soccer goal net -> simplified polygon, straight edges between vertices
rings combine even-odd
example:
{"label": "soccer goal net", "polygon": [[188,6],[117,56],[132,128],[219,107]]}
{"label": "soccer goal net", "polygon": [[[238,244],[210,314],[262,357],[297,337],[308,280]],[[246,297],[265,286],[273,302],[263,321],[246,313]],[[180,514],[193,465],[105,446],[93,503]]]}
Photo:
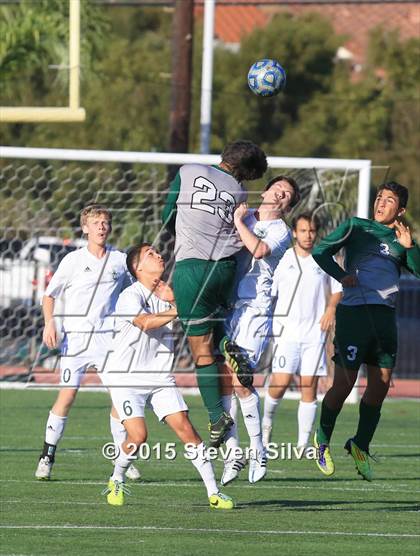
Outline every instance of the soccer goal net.
{"label": "soccer goal net", "polygon": [[[40,302],[47,283],[62,257],[70,251],[82,245],[79,215],[82,208],[93,201],[108,206],[113,213],[113,229],[110,243],[123,250],[138,242],[146,241],[158,243],[168,261],[173,256],[173,243],[166,233],[162,233],[161,214],[168,186],[168,167],[191,163],[218,164],[220,156],[185,154],[96,151],[2,147],[0,167],[0,202],[2,207],[0,241],[0,275],[1,279],[0,304],[0,336],[3,347],[0,359],[0,366],[10,374],[18,368],[37,370],[53,366],[54,356],[42,344],[42,321]],[[278,174],[288,174],[297,179],[303,198],[289,218],[304,211],[315,211],[321,222],[320,236],[325,235],[346,218],[356,215],[363,217],[368,216],[371,165],[369,160],[353,160],[268,157],[269,168],[263,181],[248,184],[250,206],[257,205],[264,183]],[[180,341],[176,372],[192,372],[193,368],[186,344]],[[260,372],[263,376],[269,368],[269,355],[261,364]]]}

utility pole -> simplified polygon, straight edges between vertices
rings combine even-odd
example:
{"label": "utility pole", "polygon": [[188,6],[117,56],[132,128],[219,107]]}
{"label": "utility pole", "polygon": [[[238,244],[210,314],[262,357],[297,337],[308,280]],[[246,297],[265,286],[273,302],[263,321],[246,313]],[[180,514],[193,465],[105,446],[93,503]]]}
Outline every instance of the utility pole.
{"label": "utility pole", "polygon": [[[193,39],[193,16],[194,0],[175,0],[175,8],[173,20],[172,55],[172,86],[169,141],[169,152],[188,152],[189,144],[189,133],[191,102],[192,61]],[[173,178],[178,168],[171,165],[168,169],[168,178]]]}

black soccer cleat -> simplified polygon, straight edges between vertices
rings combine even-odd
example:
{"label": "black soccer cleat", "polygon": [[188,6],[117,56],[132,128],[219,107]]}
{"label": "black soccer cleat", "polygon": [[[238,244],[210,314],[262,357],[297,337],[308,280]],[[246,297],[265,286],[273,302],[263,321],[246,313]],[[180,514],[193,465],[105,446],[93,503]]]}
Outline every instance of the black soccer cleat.
{"label": "black soccer cleat", "polygon": [[250,364],[248,357],[234,341],[230,340],[225,340],[223,347],[223,354],[227,362],[237,376],[241,385],[247,388],[251,388],[253,384],[253,370]]}
{"label": "black soccer cleat", "polygon": [[216,423],[210,423],[208,427],[210,432],[209,446],[217,448],[223,443],[227,434],[234,423],[233,419],[228,414],[224,412]]}

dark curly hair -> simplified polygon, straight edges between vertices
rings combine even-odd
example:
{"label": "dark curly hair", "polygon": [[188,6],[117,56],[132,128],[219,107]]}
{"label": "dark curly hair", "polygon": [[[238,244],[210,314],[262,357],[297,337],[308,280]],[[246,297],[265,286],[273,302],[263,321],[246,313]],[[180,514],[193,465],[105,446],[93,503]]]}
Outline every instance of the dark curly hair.
{"label": "dark curly hair", "polygon": [[248,181],[257,179],[261,177],[267,169],[267,163],[266,156],[263,150],[252,142],[245,140],[240,140],[227,144],[222,153],[222,161],[228,165],[234,177],[240,182],[244,180]]}
{"label": "dark curly hair", "polygon": [[391,191],[398,197],[399,201],[399,208],[406,208],[408,201],[408,189],[404,186],[394,181],[390,181],[382,184],[378,187],[377,191],[377,195],[383,190],[387,190]]}

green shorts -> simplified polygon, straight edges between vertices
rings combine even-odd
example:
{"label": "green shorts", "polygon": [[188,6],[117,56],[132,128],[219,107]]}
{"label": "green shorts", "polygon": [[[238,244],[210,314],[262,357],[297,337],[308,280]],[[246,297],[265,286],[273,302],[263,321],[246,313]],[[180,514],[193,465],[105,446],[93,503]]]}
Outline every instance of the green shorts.
{"label": "green shorts", "polygon": [[343,368],[357,371],[362,363],[392,369],[395,365],[398,342],[395,309],[384,305],[363,305],[351,306],[339,304],[337,308],[336,315],[336,326],[334,343],[335,349],[334,361]]}
{"label": "green shorts", "polygon": [[188,336],[199,336],[207,334],[217,327],[220,332],[223,326],[223,309],[227,307],[233,292],[236,268],[236,261],[232,258],[228,258],[218,261],[210,261],[198,259],[186,259],[176,263],[172,282],[179,317],[184,330]]}

